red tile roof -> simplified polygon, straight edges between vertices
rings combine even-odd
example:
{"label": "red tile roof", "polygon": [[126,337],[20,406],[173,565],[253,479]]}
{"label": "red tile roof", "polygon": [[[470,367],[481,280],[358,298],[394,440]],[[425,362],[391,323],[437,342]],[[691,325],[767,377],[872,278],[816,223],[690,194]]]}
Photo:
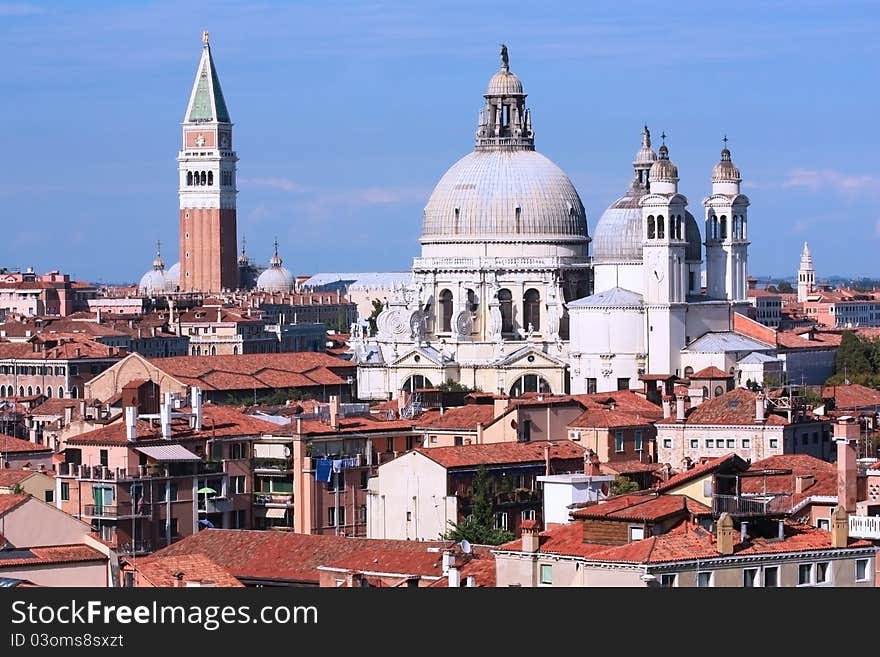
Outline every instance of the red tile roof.
{"label": "red tile roof", "polygon": [[821,395],[823,399],[834,399],[834,404],[835,410],[859,409],[864,408],[871,408],[875,406],[880,406],[880,391],[858,384],[848,384],[850,385],[823,386]]}
{"label": "red tile roof", "polygon": [[[150,584],[156,587],[168,587],[185,586],[187,582],[198,582],[202,584],[210,583],[218,587],[243,587],[244,585],[224,568],[204,554],[196,553],[162,556],[152,556],[141,559],[132,560],[128,563]],[[178,580],[177,573],[182,573],[182,578]]]}
{"label": "red tile roof", "polygon": [[[125,355],[125,350],[118,347],[109,346],[81,336],[66,336],[51,336],[51,340],[46,340],[46,336],[39,337],[38,340],[48,342],[44,349],[36,349],[33,343],[18,343],[0,342],[0,359],[17,358],[15,359],[52,360],[112,359],[119,358]],[[57,340],[57,345],[53,343]]]}
{"label": "red tile roof", "polygon": [[842,338],[842,334],[831,332],[812,330],[807,331],[802,329],[788,331],[779,331],[777,334],[777,343],[778,347],[788,350],[797,349],[805,350],[816,349],[827,350],[840,345]]}
{"label": "red tile roof", "polygon": [[0,496],[0,515],[5,514],[27,501],[31,496],[27,494],[4,494]]}
{"label": "red tile roof", "polygon": [[[588,558],[595,554],[608,549],[607,545],[584,543],[583,538],[583,526],[581,521],[575,521],[556,526],[539,534],[540,548],[540,553],[583,557]],[[515,540],[498,546],[498,550],[520,551],[522,547],[522,539]]]}
{"label": "red tile roof", "polygon": [[[690,425],[716,425],[755,426],[756,393],[744,388],[736,388],[724,394],[703,402],[690,410],[686,417],[685,424]],[[764,424],[774,426],[785,426],[789,423],[780,416],[768,413]],[[665,418],[663,423],[675,423],[674,418]]]}
{"label": "red tile roof", "polygon": [[570,428],[606,428],[621,427],[648,426],[652,423],[645,416],[636,414],[623,410],[613,410],[602,408],[589,408],[567,425]]}
{"label": "red tile roof", "polygon": [[0,567],[27,566],[58,565],[68,563],[91,562],[106,562],[109,558],[92,547],[84,545],[63,545],[59,546],[52,546],[30,547],[25,549],[34,555],[33,557],[3,558],[4,553],[0,552]]}
{"label": "red tile roof", "polygon": [[239,579],[315,583],[320,579],[317,567],[338,561],[349,555],[354,555],[378,548],[390,551],[394,550],[415,553],[426,552],[428,547],[449,545],[451,543],[355,538],[331,535],[314,535],[254,530],[239,530],[205,529],[155,553],[154,557],[200,553],[205,555]]}
{"label": "red tile roof", "polygon": [[673,490],[681,485],[695,480],[707,475],[728,467],[741,471],[745,471],[748,467],[748,462],[743,459],[734,453],[707,460],[703,463],[683,472],[677,474],[658,485],[655,489],[659,492],[663,492]]}
{"label": "red tile roof", "polygon": [[[328,422],[318,419],[306,419],[299,422],[300,431],[305,435],[311,436],[344,434],[348,433],[355,434],[362,433],[395,431],[402,432],[413,432],[414,420],[385,420],[380,417],[371,416],[357,416],[338,419],[338,428],[332,428]],[[291,423],[274,428],[272,434],[278,436],[285,436],[298,435],[297,422],[295,418]]]}
{"label": "red tile roof", "polygon": [[10,488],[21,483],[32,476],[38,473],[50,476],[49,472],[41,473],[40,471],[32,469],[0,469],[0,488]]}
{"label": "red tile roof", "polygon": [[64,415],[66,408],[73,408],[78,410],[80,404],[82,400],[76,399],[52,397],[47,399],[42,403],[31,409],[29,413],[31,416],[36,415],[60,416]]}
{"label": "red tile roof", "polygon": [[[756,461],[749,468],[749,472],[788,470],[790,473],[770,474],[764,476],[744,477],[740,480],[742,493],[786,493],[792,496],[792,507],[811,496],[830,496],[837,497],[837,469],[836,465],[806,454],[783,454]],[[812,476],[814,481],[800,493],[796,493],[796,480],[798,476]]]}
{"label": "red tile roof", "polygon": [[421,427],[439,429],[456,429],[476,431],[478,425],[486,425],[494,419],[494,406],[490,404],[467,404],[460,407],[447,409],[442,415],[432,415],[426,420],[421,417],[416,420],[416,426]]}
{"label": "red tile roof", "polygon": [[581,446],[569,440],[559,441],[539,441],[524,443],[495,443],[426,448],[418,448],[414,450],[446,468],[472,467],[479,465],[498,465],[518,463],[536,463],[545,461],[545,447],[549,445],[551,462],[557,460],[582,459],[586,450]]}
{"label": "red tile roof", "polygon": [[[228,406],[205,404],[203,408],[202,431],[191,429],[188,418],[173,418],[171,423],[172,429],[172,438],[176,440],[191,439],[205,439],[215,437],[230,437],[260,435],[277,432],[278,425],[255,417]],[[125,420],[120,416],[113,422],[100,428],[74,436],[66,440],[67,445],[87,444],[96,445],[127,445]],[[158,422],[151,424],[150,420],[139,419],[137,423],[137,441],[162,441],[161,430]],[[179,409],[185,413],[190,409]]]}
{"label": "red tile roof", "polygon": [[691,380],[698,379],[722,379],[733,378],[730,374],[725,372],[714,366],[710,366],[694,373],[689,377]]}
{"label": "red tile roof", "polygon": [[701,515],[711,513],[712,509],[705,505],[684,495],[670,495],[636,494],[615,496],[604,501],[575,510],[571,514],[572,518],[583,519],[603,519],[645,521],[657,521],[678,514],[687,514]]}
{"label": "red tile roof", "polygon": [[20,439],[15,437],[4,434],[0,434],[0,453],[27,453],[32,452],[45,453],[52,452],[51,448],[44,445],[38,445],[27,440]]}
{"label": "red tile roof", "polygon": [[632,459],[628,460],[607,462],[601,464],[601,469],[603,473],[614,474],[631,474],[645,472],[656,472],[663,469],[665,465],[658,463],[651,463]]}
{"label": "red tile roof", "polygon": [[150,359],[150,363],[169,375],[188,385],[200,386],[205,390],[230,390],[309,387],[328,385],[347,385],[347,376],[354,374],[356,365],[348,361],[325,354],[314,352],[293,352],[289,353],[203,356],[185,356]]}

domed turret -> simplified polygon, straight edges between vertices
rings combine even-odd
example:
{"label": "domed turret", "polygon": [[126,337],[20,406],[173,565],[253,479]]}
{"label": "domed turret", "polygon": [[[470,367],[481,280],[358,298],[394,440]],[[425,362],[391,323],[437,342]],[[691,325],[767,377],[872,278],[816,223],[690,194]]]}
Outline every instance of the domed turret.
{"label": "domed turret", "polygon": [[144,274],[141,278],[138,287],[141,294],[152,296],[160,295],[175,291],[177,283],[164,268],[164,261],[161,256],[161,244],[157,241],[157,252],[152,264],[152,269]]}
{"label": "domed turret", "polygon": [[713,193],[718,194],[738,194],[740,189],[740,184],[742,180],[740,171],[737,166],[732,162],[730,150],[726,147],[727,139],[726,134],[723,140],[725,145],[721,152],[721,156],[720,160],[713,169],[712,174],[712,181]]}
{"label": "domed turret", "polygon": [[291,272],[286,268],[282,266],[283,262],[278,252],[278,243],[276,239],[274,246],[274,254],[270,260],[270,267],[262,272],[257,279],[256,286],[258,290],[269,292],[276,292],[285,293],[294,291],[295,285],[295,279]]}

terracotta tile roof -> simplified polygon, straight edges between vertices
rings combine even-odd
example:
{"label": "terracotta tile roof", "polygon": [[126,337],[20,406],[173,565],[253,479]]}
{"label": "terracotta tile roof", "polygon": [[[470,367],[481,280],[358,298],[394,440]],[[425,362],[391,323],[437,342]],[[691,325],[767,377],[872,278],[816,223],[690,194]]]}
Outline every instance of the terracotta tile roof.
{"label": "terracotta tile roof", "polygon": [[[786,493],[791,495],[793,507],[810,496],[837,496],[837,465],[828,462],[806,454],[783,454],[756,461],[749,468],[748,472],[755,472],[779,470],[789,470],[790,473],[750,477],[742,477],[741,482],[742,493]],[[812,484],[805,483],[805,489],[800,493],[796,493],[796,480],[797,476],[813,476]]]}
{"label": "terracotta tile roof", "polygon": [[[460,568],[461,586],[465,586],[465,580],[469,577],[474,577],[475,583],[477,587],[496,587],[496,566],[494,553],[487,549],[481,550],[478,548],[473,548],[477,558],[471,559]],[[448,577],[442,577],[430,586],[440,588],[444,588],[448,587]]]}
{"label": "terracotta tile roof", "polygon": [[422,417],[417,418],[415,426],[439,429],[456,429],[476,431],[478,425],[486,425],[494,419],[494,406],[490,404],[467,404],[463,406],[447,409],[443,414],[431,415],[426,419]]}
{"label": "terracotta tile roof", "polygon": [[[755,426],[755,419],[756,393],[744,388],[736,388],[724,394],[703,402],[690,410],[686,417],[685,425],[714,425]],[[768,412],[764,425],[785,426],[789,423],[780,416]],[[664,423],[674,423],[674,418],[666,418]]]}
{"label": "terracotta tile roof", "polygon": [[[22,483],[23,481],[40,472],[39,470],[29,469],[0,469],[0,488],[9,488]],[[51,476],[50,472],[44,472],[47,476]]]}
{"label": "terracotta tile roof", "polygon": [[733,377],[731,375],[714,366],[710,366],[694,373],[689,377],[691,380],[698,379],[725,379]]}
{"label": "terracotta tile roof", "polygon": [[[806,331],[802,329],[790,331],[779,331],[777,334],[777,345],[787,350],[798,349],[808,350],[811,349],[821,349],[826,350],[840,345],[842,338],[842,334],[838,333],[822,331]],[[802,337],[803,334],[810,337]]]}
{"label": "terracotta tile roof", "polygon": [[0,567],[54,565],[83,562],[106,562],[109,558],[90,546],[82,545],[62,545],[60,546],[30,547],[25,550],[31,553],[33,557],[4,558],[0,551]]}
{"label": "terracotta tile roof", "polygon": [[249,317],[244,313],[237,312],[231,309],[223,307],[202,306],[186,310],[179,315],[181,324],[235,323],[258,324],[264,324],[263,320],[255,317]]}
{"label": "terracotta tile roof", "polygon": [[494,465],[521,463],[543,463],[545,459],[545,446],[550,445],[550,461],[574,459],[582,459],[586,450],[581,446],[569,440],[559,441],[539,441],[524,443],[495,443],[426,448],[418,448],[414,450],[446,468],[473,467],[481,464]]}
{"label": "terracotta tile roof", "polygon": [[620,427],[647,426],[651,424],[647,417],[622,410],[613,410],[602,408],[589,408],[571,422],[569,423],[568,427],[573,428],[607,428]]}
{"label": "terracotta tile roof", "polygon": [[331,535],[315,535],[255,530],[239,530],[205,529],[155,553],[154,557],[200,553],[205,555],[239,579],[316,583],[320,580],[317,567],[339,561],[349,555],[355,555],[376,549],[401,551],[415,553],[426,552],[428,547],[449,545],[451,543],[355,538]]}
{"label": "terracotta tile roof", "polygon": [[609,407],[613,403],[614,409],[640,415],[653,420],[662,419],[662,408],[632,390],[626,391],[615,391],[604,393],[597,393],[581,395],[577,395],[576,399],[583,403],[587,408],[596,407]]}
{"label": "terracotta tile roof", "polygon": [[4,494],[0,496],[0,515],[5,514],[27,501],[31,496],[27,494]]}
{"label": "terracotta tile roof", "polygon": [[779,293],[770,291],[765,289],[749,288],[747,291],[747,296],[752,297],[765,297],[780,298]]}
{"label": "terracotta tile roof", "polygon": [[575,510],[571,514],[572,518],[583,519],[601,519],[647,521],[657,521],[678,514],[692,514],[699,515],[711,513],[711,508],[685,495],[669,495],[638,494],[616,496],[595,504]]}
{"label": "terracotta tile roof", "polygon": [[[227,570],[212,560],[204,554],[196,553],[162,556],[153,556],[130,561],[130,565],[149,583],[156,587],[168,587],[185,586],[187,582],[210,583],[218,587],[241,587],[245,586]],[[178,580],[176,573],[183,573],[182,580]]]}
{"label": "terracotta tile roof", "polygon": [[[574,521],[554,527],[539,534],[540,548],[540,553],[583,557],[588,558],[595,554],[608,549],[607,545],[584,543],[583,538],[583,526],[581,521]],[[522,547],[522,539],[515,540],[498,546],[499,550],[521,551]]]}
{"label": "terracotta tile roof", "polygon": [[51,448],[44,445],[38,445],[29,441],[10,436],[4,434],[0,434],[0,453],[22,453],[35,452],[44,453],[52,452]]}
{"label": "terracotta tile roof", "polygon": [[[723,558],[716,550],[714,535],[698,525],[683,524],[665,534],[610,548],[591,557],[594,561],[633,563],[662,563],[700,559]],[[734,556],[765,555],[780,553],[803,552],[832,549],[830,532],[809,526],[786,522],[785,538],[781,540],[756,537],[734,546]],[[850,539],[847,548],[869,548],[873,546],[869,541]]]}
{"label": "terracotta tile roof", "polygon": [[353,375],[356,365],[348,361],[325,354],[313,352],[293,352],[288,353],[203,356],[184,356],[150,359],[150,363],[169,375],[189,385],[201,386],[204,390],[228,390],[309,387],[324,385],[347,385],[346,376]]}
{"label": "terracotta tile roof", "polygon": [[880,406],[880,391],[858,384],[850,384],[848,385],[824,386],[821,393],[822,399],[834,399],[834,404],[835,410],[856,409],[869,407]]}
{"label": "terracotta tile roof", "polygon": [[51,397],[47,399],[42,403],[30,410],[29,415],[33,416],[37,415],[60,416],[64,414],[66,408],[73,408],[78,410],[81,399],[76,399]]}
{"label": "terracotta tile roof", "polygon": [[[371,416],[340,417],[337,429],[333,429],[328,422],[318,419],[307,419],[299,422],[302,435],[316,436],[321,435],[332,435],[350,433],[356,434],[361,433],[396,431],[413,431],[415,420],[384,420],[380,417]],[[280,436],[298,435],[297,422],[295,418],[291,423],[274,428],[273,435]]]}
{"label": "terracotta tile roof", "polygon": [[[171,426],[173,440],[204,439],[215,437],[231,437],[270,434],[277,431],[278,425],[260,419],[228,406],[205,404],[203,408],[202,431],[191,429],[188,418],[172,418]],[[125,420],[120,416],[113,422],[97,429],[73,436],[65,441],[69,445],[127,445]],[[137,441],[163,441],[158,421],[151,425],[149,420],[139,419],[137,423]],[[187,413],[188,408],[179,409]]]}
{"label": "terracotta tile roof", "polygon": [[743,459],[734,453],[707,460],[703,463],[683,472],[677,474],[658,485],[655,489],[659,492],[663,492],[673,490],[681,485],[728,467],[741,471],[745,471],[748,467],[748,462]]}
{"label": "terracotta tile roof", "polygon": [[611,474],[630,474],[644,472],[655,472],[663,469],[663,464],[645,462],[632,459],[633,460],[615,461],[600,464],[602,471]]}

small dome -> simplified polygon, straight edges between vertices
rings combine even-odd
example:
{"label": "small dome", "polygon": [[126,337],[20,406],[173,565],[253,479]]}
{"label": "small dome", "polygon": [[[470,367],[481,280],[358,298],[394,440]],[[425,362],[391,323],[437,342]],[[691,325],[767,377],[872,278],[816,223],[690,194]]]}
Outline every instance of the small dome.
{"label": "small dome", "polygon": [[272,266],[262,272],[257,279],[256,286],[259,290],[270,292],[278,292],[285,293],[294,291],[295,279],[291,272],[285,267],[279,265],[277,266]]}
{"label": "small dome", "polygon": [[651,147],[650,131],[645,125],[642,136],[642,143],[640,148],[635,157],[633,164],[636,168],[650,167],[657,159],[657,155]]}
{"label": "small dome", "polygon": [[521,81],[516,74],[510,72],[509,70],[502,68],[490,79],[486,96],[502,96],[519,95],[523,94],[523,86]]}
{"label": "small dome", "polygon": [[175,291],[176,283],[171,280],[167,273],[162,269],[154,269],[147,272],[141,277],[138,288],[140,293],[145,295],[152,296],[161,295],[166,293]]}
{"label": "small dome", "polygon": [[730,151],[725,147],[721,153],[721,159],[714,168],[712,174],[712,182],[733,182],[737,183],[741,182],[741,178],[740,171],[732,161]]}
{"label": "small dome", "polygon": [[649,182],[669,182],[674,183],[679,181],[677,167],[668,159],[668,148],[663,144],[659,150],[659,156],[657,160],[652,166],[650,170],[649,177]]}
{"label": "small dome", "polygon": [[172,285],[172,291],[176,289],[179,285],[180,273],[180,264],[181,263],[177,262],[170,268],[165,272],[166,281]]}

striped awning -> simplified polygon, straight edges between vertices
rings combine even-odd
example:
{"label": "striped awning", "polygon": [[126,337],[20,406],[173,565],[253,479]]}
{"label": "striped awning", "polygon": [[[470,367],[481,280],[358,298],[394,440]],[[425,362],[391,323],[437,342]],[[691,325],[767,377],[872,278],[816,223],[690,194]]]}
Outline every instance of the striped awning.
{"label": "striped awning", "polygon": [[267,508],[266,511],[266,518],[285,518],[285,509],[281,508]]}
{"label": "striped awning", "polygon": [[203,460],[200,456],[177,444],[137,447],[136,446],[135,450],[153,460],[163,462],[193,462]]}

